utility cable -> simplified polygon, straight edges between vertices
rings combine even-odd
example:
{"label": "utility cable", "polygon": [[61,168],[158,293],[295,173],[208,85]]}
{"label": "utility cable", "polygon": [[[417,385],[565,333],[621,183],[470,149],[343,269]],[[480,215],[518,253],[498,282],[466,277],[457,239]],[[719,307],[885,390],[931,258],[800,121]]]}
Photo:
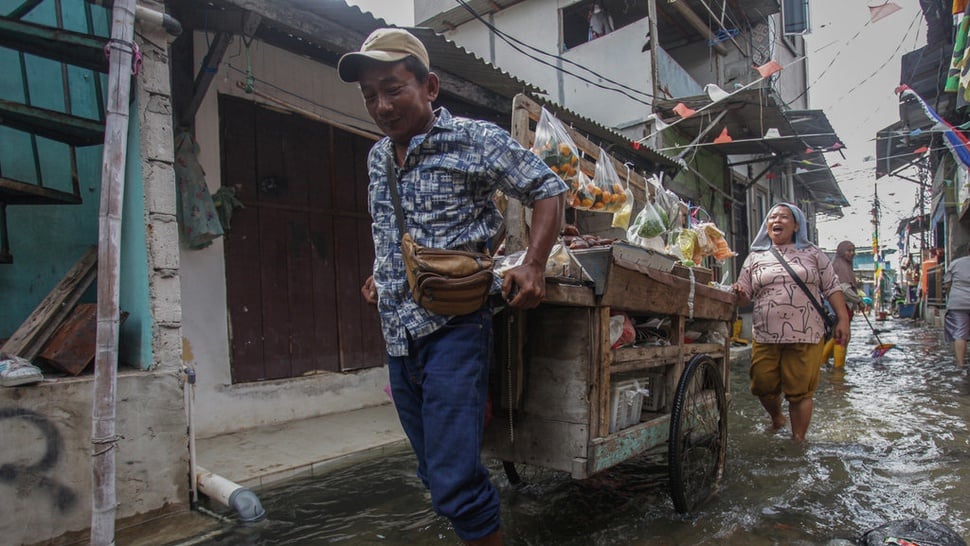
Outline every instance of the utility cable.
{"label": "utility cable", "polygon": [[[651,104],[631,95],[627,91],[640,95],[649,99],[656,98],[652,94],[626,85],[609,78],[595,71],[559,55],[549,53],[524,42],[502,31],[487,21],[464,0],[456,0],[456,2],[472,15],[476,19],[511,47],[528,58],[568,75],[572,76],[586,83],[605,90],[619,93],[648,107],[653,107]],[[618,87],[612,87],[606,86],[546,61],[526,52],[521,48],[526,48],[538,53],[581,69],[602,80]],[[652,36],[651,40],[656,41]]]}

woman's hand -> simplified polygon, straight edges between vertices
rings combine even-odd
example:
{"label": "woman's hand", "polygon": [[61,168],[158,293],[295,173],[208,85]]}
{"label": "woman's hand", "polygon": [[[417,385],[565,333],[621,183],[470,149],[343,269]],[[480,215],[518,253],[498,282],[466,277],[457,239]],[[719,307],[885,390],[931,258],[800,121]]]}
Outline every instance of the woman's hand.
{"label": "woman's hand", "polygon": [[737,296],[737,302],[736,302],[738,306],[744,306],[750,304],[750,299],[749,297],[740,286],[738,283],[731,284],[731,291]]}

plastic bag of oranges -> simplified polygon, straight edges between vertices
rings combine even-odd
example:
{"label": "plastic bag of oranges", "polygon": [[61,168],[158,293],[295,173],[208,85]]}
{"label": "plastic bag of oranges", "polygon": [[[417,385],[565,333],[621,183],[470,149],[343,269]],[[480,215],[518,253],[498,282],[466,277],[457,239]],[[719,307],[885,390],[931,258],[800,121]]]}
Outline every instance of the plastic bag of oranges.
{"label": "plastic bag of oranges", "polygon": [[587,210],[595,212],[612,213],[619,212],[628,199],[626,189],[621,182],[610,158],[601,147],[599,153],[599,158],[596,162],[593,180],[580,185],[571,195],[567,193],[567,204],[578,210]]}
{"label": "plastic bag of oranges", "polygon": [[567,183],[570,193],[577,191],[581,185],[578,179],[579,171],[579,159],[577,147],[560,121],[543,107],[536,129],[532,151],[544,161],[550,168],[556,174]]}

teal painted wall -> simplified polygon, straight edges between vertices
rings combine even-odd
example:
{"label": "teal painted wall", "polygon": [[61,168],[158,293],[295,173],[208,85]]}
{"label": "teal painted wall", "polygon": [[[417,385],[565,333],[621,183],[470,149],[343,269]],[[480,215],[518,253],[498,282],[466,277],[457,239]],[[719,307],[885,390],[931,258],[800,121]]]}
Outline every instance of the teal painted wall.
{"label": "teal painted wall", "polygon": [[136,99],[131,105],[131,115],[129,125],[123,208],[121,250],[120,305],[122,310],[129,313],[127,320],[121,325],[119,345],[119,361],[143,369],[150,369],[152,362],[152,320],[148,282],[149,272],[146,243],[147,239],[143,178],[140,158],[138,104]]}
{"label": "teal painted wall", "polygon": [[[76,148],[76,169],[82,203],[75,205],[11,205],[7,207],[9,240],[15,263],[0,266],[0,340],[9,337],[64,276],[88,247],[97,244],[100,198],[102,146]],[[151,316],[148,298],[143,195],[139,157],[137,116],[133,116],[129,132],[129,161],[127,166],[122,245],[122,308],[132,313],[122,330],[121,349],[122,361],[146,369],[151,363]],[[82,69],[0,47],[0,98],[23,103],[29,97],[31,105],[95,119],[100,118],[105,91],[99,93],[94,83],[99,80],[106,91],[106,75]],[[71,148],[66,145],[0,126],[0,176],[71,193]],[[105,36],[109,35],[109,16],[106,10],[83,1],[63,2],[59,18],[54,0],[46,0],[24,17],[25,21]],[[0,0],[0,12],[6,13],[22,4],[21,0]],[[96,289],[93,285],[80,301],[89,303],[96,302]]]}

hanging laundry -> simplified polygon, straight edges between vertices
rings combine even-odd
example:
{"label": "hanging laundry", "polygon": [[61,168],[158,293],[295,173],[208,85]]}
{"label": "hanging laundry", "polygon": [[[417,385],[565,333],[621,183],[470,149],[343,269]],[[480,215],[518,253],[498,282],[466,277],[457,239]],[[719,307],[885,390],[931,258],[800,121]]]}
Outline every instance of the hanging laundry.
{"label": "hanging laundry", "polygon": [[727,127],[724,127],[722,131],[713,141],[713,143],[718,144],[723,144],[733,142],[734,139],[729,135]]}
{"label": "hanging laundry", "polygon": [[683,103],[678,103],[672,110],[676,113],[682,118],[687,118],[695,114],[696,110],[690,108]]}
{"label": "hanging laundry", "polygon": [[762,79],[767,78],[772,75],[782,70],[783,68],[779,63],[773,60],[771,60],[766,63],[760,66],[755,67],[759,74]]}
{"label": "hanging laundry", "polygon": [[888,1],[883,4],[876,6],[868,6],[870,13],[870,21],[874,23],[902,9],[901,7],[893,2]]}
{"label": "hanging laundry", "polygon": [[175,136],[175,170],[178,193],[177,210],[177,217],[184,238],[190,248],[199,249],[209,246],[213,240],[224,234],[219,218],[206,184],[204,171],[198,160],[199,147],[189,131],[181,130]]}
{"label": "hanging laundry", "polygon": [[213,203],[218,213],[220,221],[224,231],[227,232],[231,229],[231,220],[233,212],[235,208],[245,208],[243,203],[236,197],[234,188],[227,186],[223,186],[212,195]]}
{"label": "hanging laundry", "polygon": [[966,167],[970,167],[970,140],[944,119],[914,91],[904,84],[896,88],[896,92],[902,97],[913,97],[920,105],[924,113],[934,124],[933,129],[941,131],[944,137],[944,142],[956,160],[961,163]]}

